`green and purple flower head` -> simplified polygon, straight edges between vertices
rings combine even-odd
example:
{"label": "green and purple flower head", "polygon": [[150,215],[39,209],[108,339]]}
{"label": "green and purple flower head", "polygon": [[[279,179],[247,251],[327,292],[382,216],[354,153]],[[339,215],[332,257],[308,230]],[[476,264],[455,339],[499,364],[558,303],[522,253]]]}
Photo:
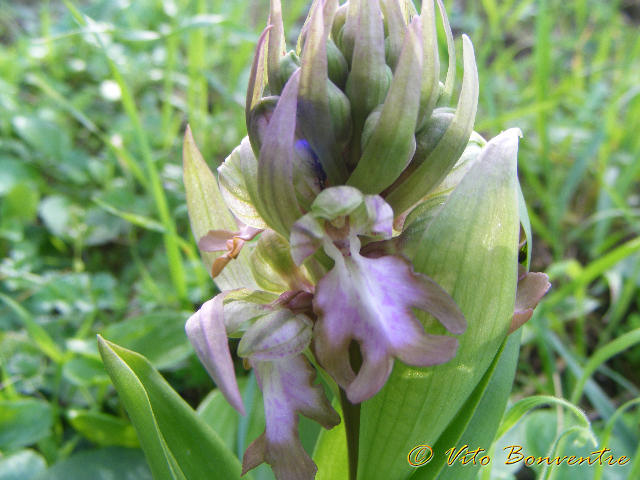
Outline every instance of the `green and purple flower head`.
{"label": "green and purple flower head", "polygon": [[[471,41],[463,35],[464,74],[456,105],[450,106],[455,84],[456,61],[452,35],[441,0],[437,1],[448,42],[448,70],[441,81],[434,0],[423,0],[420,14],[409,0],[351,0],[341,5],[337,0],[314,0],[295,49],[287,51],[279,0],[272,0],[268,25],[258,42],[247,91],[246,116],[248,135],[219,168],[217,181],[199,155],[188,131],[185,144],[185,183],[192,228],[204,257],[221,292],[188,320],[186,331],[200,359],[226,398],[241,414],[245,412],[234,371],[227,338],[239,338],[238,353],[253,370],[263,393],[266,429],[246,450],[243,461],[244,472],[266,461],[280,480],[313,478],[317,468],[302,447],[298,435],[298,413],[307,416],[329,429],[341,422],[320,385],[315,383],[317,367],[323,369],[354,405],[370,399],[386,384],[396,360],[419,368],[441,364],[454,358],[469,321],[445,288],[414,268],[414,260],[431,247],[423,242],[426,229],[471,175],[481,175],[473,181],[501,182],[503,171],[514,177],[519,131],[510,129],[489,142],[473,131],[478,95],[478,79]],[[517,298],[512,300],[514,319],[500,328],[503,336],[526,321],[549,286],[545,275],[519,272],[516,259],[509,273],[515,297],[515,282],[520,281]],[[508,225],[500,225],[517,251],[519,222],[516,214]]]}

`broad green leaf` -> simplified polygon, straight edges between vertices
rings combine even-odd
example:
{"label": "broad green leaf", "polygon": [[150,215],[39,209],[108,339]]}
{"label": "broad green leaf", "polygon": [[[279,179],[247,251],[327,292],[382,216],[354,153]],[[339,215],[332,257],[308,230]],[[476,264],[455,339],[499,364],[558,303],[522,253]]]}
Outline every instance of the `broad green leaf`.
{"label": "broad green leaf", "polygon": [[[318,438],[313,455],[313,459],[318,467],[318,472],[316,476],[316,480],[349,479],[349,469],[347,451],[347,447],[344,420],[341,423],[330,430],[322,430]],[[332,404],[334,408],[340,415],[342,420],[342,413],[339,402],[336,397]]]}
{"label": "broad green leaf", "polygon": [[[8,156],[0,156],[0,171],[2,171],[2,176],[0,176],[0,196],[4,196],[18,184],[29,183],[34,186],[38,186],[42,185],[42,179],[40,174],[37,169],[21,160]],[[37,191],[37,187],[34,189]]]}
{"label": "broad green leaf", "polygon": [[3,224],[8,220],[15,220],[24,225],[34,221],[37,213],[39,198],[39,194],[38,190],[34,188],[31,182],[22,182],[16,184],[7,192],[2,201],[0,212]]}
{"label": "broad green leaf", "polygon": [[463,465],[458,462],[452,465],[445,465],[447,459],[443,453],[454,446],[470,445],[470,450],[480,447],[486,449],[479,457],[487,455],[504,412],[512,388],[519,351],[520,341],[520,332],[516,332],[505,341],[505,345],[499,352],[484,376],[455,419],[443,433],[432,449],[440,454],[411,476],[411,480],[424,480],[436,477],[440,480],[461,480],[474,478],[480,465]]}
{"label": "broad green leaf", "polygon": [[137,432],[140,442],[156,480],[169,479],[207,480],[211,478],[211,472],[215,471],[220,478],[231,479],[239,479],[241,467],[239,462],[216,433],[209,428],[168,384],[144,357],[98,337],[99,349],[107,370],[115,386]]}
{"label": "broad green leaf", "polygon": [[52,195],[42,200],[39,206],[39,214],[46,226],[52,234],[62,238],[69,238],[71,226],[73,221],[72,217],[74,208],[70,200],[66,197],[59,195]]}
{"label": "broad green leaf", "polygon": [[[222,230],[237,231],[238,227],[232,215],[226,206],[220,192],[216,178],[207,165],[195,144],[191,131],[187,129],[184,140],[183,157],[183,174],[188,211],[192,230],[196,243],[211,230]],[[248,249],[244,248],[238,258],[229,263],[226,267],[215,279],[216,284],[222,290],[238,288],[257,288],[252,278],[247,259]],[[209,271],[215,260],[224,253],[203,253],[202,258]]]}
{"label": "broad green leaf", "polygon": [[[247,416],[243,417],[230,405],[218,389],[212,391],[199,406],[197,410],[198,415],[222,438],[229,449],[235,451],[240,458],[250,443],[263,433],[265,424],[262,396],[254,378],[246,377],[239,377],[238,382],[239,388],[243,395],[243,402],[247,409]],[[264,464],[252,470],[243,477],[256,480],[273,480],[274,476],[269,466]],[[304,419],[301,417],[301,426]]]}
{"label": "broad green leaf", "polygon": [[0,458],[0,480],[31,480],[46,469],[46,462],[44,458],[32,450],[25,449]]}
{"label": "broad green leaf", "polygon": [[99,446],[117,446],[134,448],[139,446],[139,442],[134,428],[129,421],[104,413],[72,409],[67,412],[67,417],[72,427],[90,441]]}
{"label": "broad green leaf", "polygon": [[[139,449],[133,449],[114,447],[82,452],[71,456],[55,464],[32,480],[152,480],[152,476],[142,453]],[[163,478],[154,476],[153,480]]]}
{"label": "broad green leaf", "polygon": [[474,165],[427,228],[413,263],[416,270],[428,275],[450,293],[465,316],[469,328],[459,338],[458,354],[448,363],[427,369],[411,368],[396,361],[392,376],[379,394],[363,405],[361,436],[360,479],[402,478],[411,472],[405,456],[415,446],[421,444],[433,445],[460,409],[488,368],[506,335],[514,310],[517,268],[518,217],[516,183],[517,130],[510,130],[489,142]]}
{"label": "broad green leaf", "polygon": [[50,435],[53,422],[53,412],[51,406],[46,401],[29,398],[18,400],[0,400],[0,448],[10,450],[33,444],[47,436]]}

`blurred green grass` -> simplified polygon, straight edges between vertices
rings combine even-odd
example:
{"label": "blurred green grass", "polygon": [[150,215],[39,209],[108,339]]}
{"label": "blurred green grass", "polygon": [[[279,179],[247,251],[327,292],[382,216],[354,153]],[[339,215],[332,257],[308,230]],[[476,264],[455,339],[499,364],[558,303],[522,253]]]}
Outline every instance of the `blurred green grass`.
{"label": "blurred green grass", "polygon": [[[181,138],[188,120],[203,154],[213,168],[243,138],[245,89],[255,42],[267,17],[268,1],[172,0],[65,2],[0,2],[0,403],[16,414],[3,423],[29,435],[0,435],[0,462],[24,454],[31,475],[88,449],[132,445],[125,416],[98,360],[94,339],[97,332],[148,356],[195,407],[212,386],[180,332],[190,310],[215,292],[191,239],[181,178]],[[554,287],[525,329],[513,399],[541,393],[571,399],[585,409],[598,434],[610,423],[612,441],[634,458],[632,476],[640,467],[637,403],[615,413],[616,409],[640,396],[639,302],[640,276],[640,85],[640,9],[635,1],[486,0],[445,2],[455,32],[469,34],[476,48],[481,84],[477,130],[488,138],[513,125],[524,130],[518,166],[534,229],[533,269],[549,273]],[[283,0],[286,32],[293,42],[306,13],[306,0]],[[79,419],[100,414],[102,435],[91,434]],[[535,432],[536,417],[518,428]]]}

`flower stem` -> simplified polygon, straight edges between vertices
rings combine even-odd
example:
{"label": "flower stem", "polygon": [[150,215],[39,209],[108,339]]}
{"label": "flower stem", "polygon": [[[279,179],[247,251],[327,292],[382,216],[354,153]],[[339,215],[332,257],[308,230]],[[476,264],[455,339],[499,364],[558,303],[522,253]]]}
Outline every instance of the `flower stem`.
{"label": "flower stem", "polygon": [[[340,387],[340,396],[347,443],[347,449],[349,465],[349,480],[357,480],[357,473],[359,450],[360,407],[360,404],[352,404],[347,397],[346,392]],[[350,360],[355,373],[359,370],[362,364],[362,357],[358,343],[352,342],[350,349]]]}
{"label": "flower stem", "polygon": [[347,443],[347,449],[349,465],[349,480],[357,480],[357,472],[359,448],[360,404],[355,405],[350,402],[347,397],[345,392],[341,387],[340,392],[340,397],[343,415],[343,420],[345,424],[345,428]]}

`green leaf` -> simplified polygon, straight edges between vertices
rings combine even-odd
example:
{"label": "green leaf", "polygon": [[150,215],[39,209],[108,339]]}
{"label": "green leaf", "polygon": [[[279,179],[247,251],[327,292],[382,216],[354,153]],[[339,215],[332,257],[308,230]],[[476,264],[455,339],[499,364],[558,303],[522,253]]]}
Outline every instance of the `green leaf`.
{"label": "green leaf", "polygon": [[139,446],[139,442],[134,428],[129,421],[108,414],[72,409],[67,412],[67,417],[72,427],[90,441],[100,446],[117,446],[134,448]]}
{"label": "green leaf", "polygon": [[63,377],[73,385],[84,386],[88,386],[109,383],[109,380],[105,372],[102,364],[98,358],[89,356],[77,356],[64,363],[63,370]]}
{"label": "green leaf", "polygon": [[[211,230],[222,230],[237,231],[238,227],[232,215],[226,206],[218,186],[217,180],[205,162],[196,145],[189,127],[185,134],[183,153],[183,176],[185,188],[187,205],[192,231],[196,242]],[[257,289],[250,272],[247,259],[248,249],[244,248],[239,257],[228,264],[224,270],[216,277],[215,282],[222,291],[241,287]],[[207,269],[211,270],[214,260],[223,253],[202,253],[202,257]]]}
{"label": "green leaf", "polygon": [[62,351],[43,327],[39,325],[28,311],[14,300],[0,292],[0,299],[12,310],[16,313],[24,325],[31,339],[43,353],[56,363],[60,363],[63,359],[64,355]]}
{"label": "green leaf", "polygon": [[210,479],[212,470],[221,478],[230,479],[240,479],[241,466],[239,462],[224,444],[217,434],[210,429],[166,382],[145,358],[140,355],[109,342],[98,336],[98,346],[106,368],[115,386],[137,432],[140,442],[156,480],[171,479],[206,480]]}
{"label": "green leaf", "polygon": [[[265,431],[265,423],[262,394],[257,385],[255,378],[241,377],[238,380],[239,389],[243,394],[243,401],[247,407],[247,416],[243,417],[230,405],[218,389],[212,391],[199,406],[197,410],[198,415],[222,438],[229,449],[237,451],[238,456],[241,457],[249,444]],[[252,470],[242,478],[252,478],[256,480],[273,480],[274,476],[269,465],[263,464]],[[301,426],[305,419],[301,417]]]}
{"label": "green leaf", "polygon": [[[514,380],[520,345],[520,332],[509,337],[480,382],[455,419],[444,432],[433,447],[434,452],[445,452],[453,446],[471,445],[471,449],[483,447],[488,450],[493,441],[505,409]],[[463,465],[458,462],[452,465],[444,466],[447,458],[443,455],[439,455],[409,478],[416,480],[435,478],[438,473],[437,480],[460,480],[474,478],[480,465]],[[488,454],[484,451],[479,457]]]}
{"label": "green leaf", "polygon": [[594,372],[604,363],[612,357],[629,349],[640,342],[640,328],[626,333],[605,345],[592,354],[584,367],[580,378],[575,387],[571,396],[571,402],[576,403],[579,401],[583,393],[586,383]]}
{"label": "green leaf", "polygon": [[[152,476],[141,450],[112,447],[98,450],[81,452],[55,464],[33,480],[128,480],[152,480]],[[154,476],[153,480],[163,478]]]}
{"label": "green leaf", "polygon": [[347,446],[344,420],[341,413],[340,403],[336,397],[332,405],[335,410],[340,414],[342,420],[340,424],[330,430],[322,429],[317,441],[313,455],[313,459],[319,468],[316,476],[316,480],[349,479],[349,469],[347,453]]}
{"label": "green leaf", "polygon": [[[526,414],[532,410],[539,407],[549,405],[558,405],[567,408],[576,418],[581,426],[591,431],[591,426],[589,420],[583,411],[570,402],[562,398],[545,395],[538,395],[525,398],[515,403],[505,415],[496,436],[499,438],[503,435],[511,428]],[[594,444],[597,444],[593,432],[591,433]]]}
{"label": "green leaf", "polygon": [[33,221],[37,213],[39,198],[38,190],[34,188],[31,182],[22,182],[16,184],[7,192],[2,201],[2,206],[1,211],[3,224],[7,220],[12,219],[16,219],[22,224],[26,224]]}
{"label": "green leaf", "polygon": [[39,214],[44,223],[51,233],[58,237],[65,238],[69,238],[70,234],[70,230],[73,222],[73,206],[70,200],[66,197],[59,195],[52,195],[41,201],[39,208]]}
{"label": "green leaf", "polygon": [[46,469],[46,463],[44,458],[32,450],[22,450],[0,458],[0,480],[31,480]]}
{"label": "green leaf", "polygon": [[468,324],[467,331],[459,337],[459,348],[456,357],[448,363],[427,369],[411,368],[397,361],[388,383],[378,395],[363,405],[360,468],[361,478],[371,479],[400,477],[409,473],[411,468],[406,459],[407,453],[418,444],[433,445],[455,416],[485,373],[506,335],[514,309],[517,268],[518,217],[516,183],[516,166],[518,131],[512,129],[488,143],[477,162],[466,175],[434,219],[429,223],[413,263],[416,270],[429,276],[450,293],[464,314]]}
{"label": "green leaf", "polygon": [[50,434],[53,423],[53,414],[51,406],[45,401],[33,399],[23,399],[11,401],[5,400],[0,401],[0,448],[9,450],[14,449],[32,444],[42,439]]}

